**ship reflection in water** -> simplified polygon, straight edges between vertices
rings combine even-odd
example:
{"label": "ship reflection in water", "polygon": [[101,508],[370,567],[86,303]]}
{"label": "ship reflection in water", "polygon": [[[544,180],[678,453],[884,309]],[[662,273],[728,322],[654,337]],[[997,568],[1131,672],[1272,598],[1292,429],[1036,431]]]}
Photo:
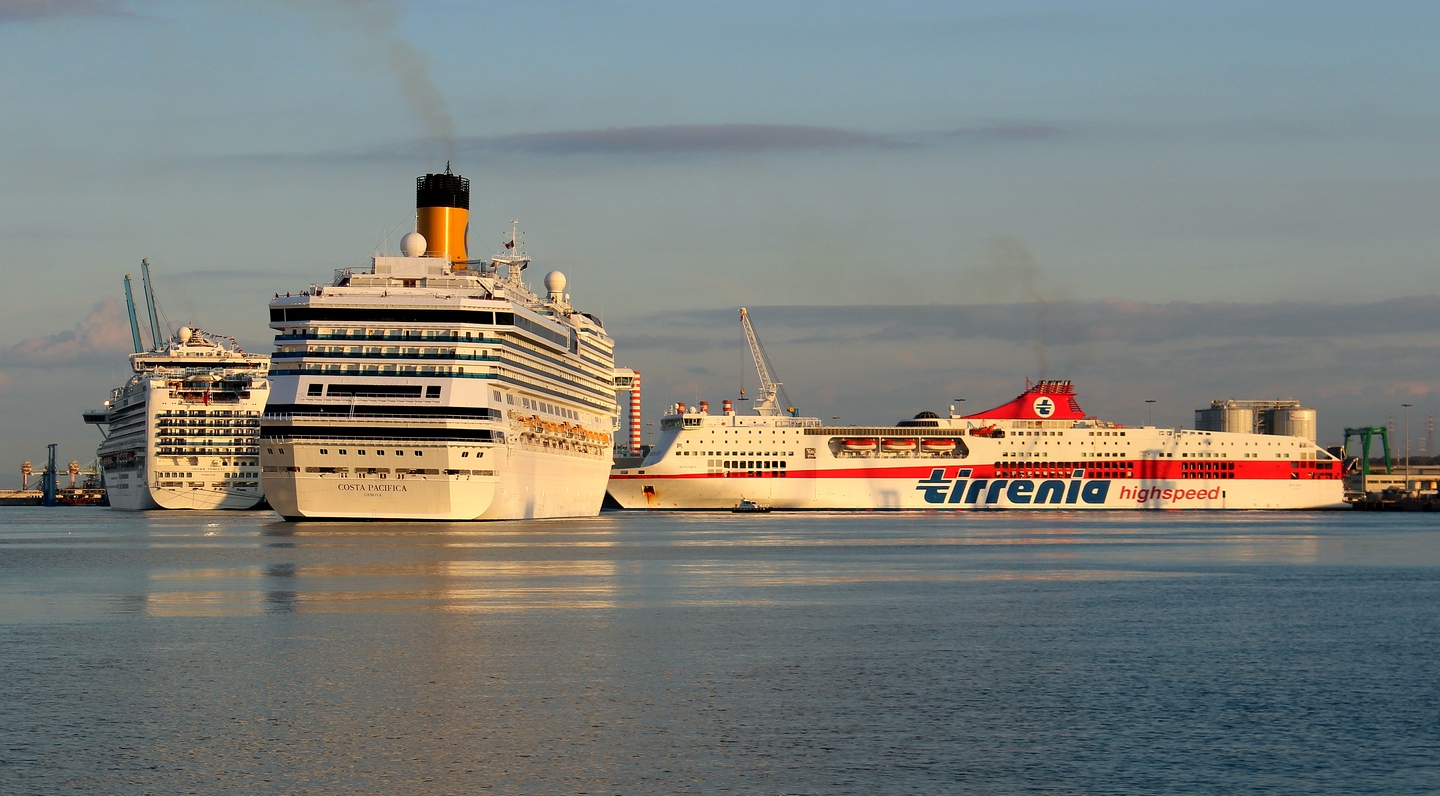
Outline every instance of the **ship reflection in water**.
{"label": "ship reflection in water", "polygon": [[595,518],[538,522],[285,524],[267,512],[119,512],[14,508],[0,531],[0,702],[5,710],[0,792],[546,793],[1193,792],[1329,792],[1406,793],[1436,789],[1436,772],[1415,762],[1440,742],[1433,716],[1440,689],[1432,646],[1440,630],[1440,531],[1421,514],[841,514],[775,515],[607,513]]}

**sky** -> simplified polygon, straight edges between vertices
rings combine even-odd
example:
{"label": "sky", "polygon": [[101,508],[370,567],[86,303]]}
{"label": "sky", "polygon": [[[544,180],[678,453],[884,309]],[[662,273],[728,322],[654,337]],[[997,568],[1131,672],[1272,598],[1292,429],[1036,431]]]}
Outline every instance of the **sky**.
{"label": "sky", "polygon": [[61,460],[90,461],[100,434],[79,419],[128,376],[129,337],[121,279],[149,257],[166,318],[237,338],[248,350],[270,351],[266,299],[328,279],[413,228],[414,177],[446,166],[472,179],[471,255],[496,251],[518,218],[537,273],[564,270],[574,304],[604,318],[624,365],[642,371],[647,423],[673,401],[718,401],[756,383],[737,317],[746,306],[791,400],[805,414],[858,423],[891,422],[925,409],[978,411],[1014,398],[1027,378],[1072,378],[1086,411],[1117,422],[1193,426],[1194,411],[1219,398],[1295,398],[1319,411],[1320,444],[1338,445],[1344,426],[1396,424],[1418,453],[1440,383],[1440,157],[1440,7],[1432,3],[1228,2],[461,2],[457,0],[0,0],[0,307],[0,486],[17,486],[19,465],[57,442]]}

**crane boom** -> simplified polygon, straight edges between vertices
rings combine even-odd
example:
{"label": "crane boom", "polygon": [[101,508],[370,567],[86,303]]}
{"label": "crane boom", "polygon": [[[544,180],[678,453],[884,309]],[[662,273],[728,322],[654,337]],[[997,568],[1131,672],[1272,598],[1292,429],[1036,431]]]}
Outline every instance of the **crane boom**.
{"label": "crane boom", "polygon": [[760,382],[760,395],[754,410],[761,415],[780,415],[781,411],[778,401],[780,385],[772,380],[767,363],[767,358],[748,317],[747,308],[740,308],[740,317],[757,371]]}

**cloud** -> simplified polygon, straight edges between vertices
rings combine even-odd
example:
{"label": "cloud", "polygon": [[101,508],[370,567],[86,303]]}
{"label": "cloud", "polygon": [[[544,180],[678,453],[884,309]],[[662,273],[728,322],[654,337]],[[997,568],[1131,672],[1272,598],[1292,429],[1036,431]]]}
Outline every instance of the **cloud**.
{"label": "cloud", "polygon": [[8,22],[20,22],[59,17],[93,17],[97,16],[130,17],[135,15],[120,8],[119,3],[109,0],[0,0],[0,24]]}
{"label": "cloud", "polygon": [[1016,124],[1014,125],[999,125],[963,128],[952,130],[945,134],[948,138],[974,142],[1034,141],[1061,138],[1065,131],[1056,126],[1040,124]]}
{"label": "cloud", "polygon": [[903,145],[898,140],[890,137],[837,128],[793,125],[736,124],[712,125],[676,125],[614,128],[534,133],[488,138],[469,138],[462,143],[461,150],[488,151],[518,151],[542,154],[652,154],[751,153],[824,149],[867,148],[891,148]]}
{"label": "cloud", "polygon": [[115,299],[107,297],[95,304],[89,314],[71,330],[56,333],[48,336],[26,339],[0,352],[0,365],[51,366],[112,360],[130,351],[131,337],[127,315]]}
{"label": "cloud", "polygon": [[[971,144],[1041,141],[1064,136],[1062,128],[1040,124],[992,125],[942,131],[884,134],[842,128],[798,125],[732,123],[708,125],[667,125],[536,132],[496,136],[469,136],[455,140],[455,156],[463,160],[482,160],[499,156],[528,155],[542,157],[679,157],[726,156],[823,151],[884,150],[892,151]],[[223,157],[223,161],[259,165],[308,165],[386,161],[409,161],[427,157],[427,141],[406,141],[382,147],[339,153],[261,153]]]}
{"label": "cloud", "polygon": [[[1241,303],[1233,302],[1189,302],[1147,303],[1123,300],[1030,302],[956,305],[771,306],[750,308],[760,332],[789,332],[791,343],[844,340],[901,341],[937,337],[1043,343],[1052,346],[1112,340],[1143,344],[1196,339],[1311,339],[1440,332],[1440,297],[1430,296],[1350,303],[1304,302]],[[638,326],[683,329],[739,327],[735,309],[668,311],[636,320]],[[622,335],[627,346],[698,350],[700,337],[657,334],[635,337]]]}

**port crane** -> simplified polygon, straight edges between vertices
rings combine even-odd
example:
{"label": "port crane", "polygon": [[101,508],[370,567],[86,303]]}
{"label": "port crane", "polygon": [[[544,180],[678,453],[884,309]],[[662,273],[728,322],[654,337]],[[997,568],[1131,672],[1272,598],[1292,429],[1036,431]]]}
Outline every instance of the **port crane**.
{"label": "port crane", "polygon": [[[771,365],[749,319],[747,308],[740,308],[740,318],[760,380],[759,398],[755,406],[756,414],[770,416],[780,415],[785,413],[794,414],[796,408],[788,405],[788,397],[783,393],[782,385],[771,378]],[[782,397],[786,406],[782,413],[781,405]]]}

